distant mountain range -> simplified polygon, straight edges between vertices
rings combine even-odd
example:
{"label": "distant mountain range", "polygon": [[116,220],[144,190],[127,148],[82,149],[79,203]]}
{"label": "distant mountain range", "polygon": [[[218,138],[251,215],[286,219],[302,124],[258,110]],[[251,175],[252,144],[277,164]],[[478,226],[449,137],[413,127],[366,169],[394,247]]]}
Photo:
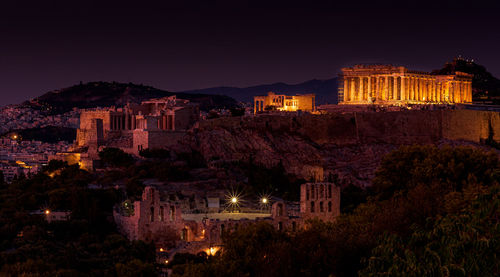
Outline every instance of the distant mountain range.
{"label": "distant mountain range", "polygon": [[202,89],[183,91],[180,93],[187,93],[219,95],[227,95],[241,102],[252,102],[255,95],[265,95],[271,91],[278,93],[291,94],[300,93],[298,94],[315,93],[316,95],[316,103],[319,104],[331,103],[335,104],[338,102],[337,95],[337,78],[331,78],[333,79],[320,80],[314,79],[302,83],[296,84],[277,83],[247,87],[248,88],[228,87],[217,87]]}

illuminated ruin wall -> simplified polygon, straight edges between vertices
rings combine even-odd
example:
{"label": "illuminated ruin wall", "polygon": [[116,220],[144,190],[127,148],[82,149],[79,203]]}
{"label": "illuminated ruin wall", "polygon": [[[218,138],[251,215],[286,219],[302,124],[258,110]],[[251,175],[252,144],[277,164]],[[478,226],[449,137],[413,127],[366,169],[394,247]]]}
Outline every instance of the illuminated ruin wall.
{"label": "illuminated ruin wall", "polygon": [[300,110],[303,111],[312,112],[316,111],[315,94],[299,94],[292,96],[281,94],[276,94],[270,91],[267,96],[254,96],[254,113],[260,112],[268,110],[285,111],[290,111],[292,112]]}
{"label": "illuminated ruin wall", "polygon": [[404,67],[397,67],[389,65],[359,65],[349,68],[342,68],[341,80],[339,90],[339,104],[381,104],[394,105],[417,104],[441,104],[472,103],[472,75],[465,73],[457,72],[453,75],[434,75],[424,72],[409,70]]}
{"label": "illuminated ruin wall", "polygon": [[82,110],[80,117],[80,127],[77,131],[76,147],[88,147],[89,149],[97,149],[101,146],[116,147],[133,154],[138,154],[140,150],[148,148],[161,148],[170,146],[178,142],[180,138],[184,135],[186,130],[193,126],[199,119],[199,109],[198,105],[189,104],[189,100],[177,99],[173,96],[170,97],[150,100],[144,102],[139,105],[135,104],[128,104],[122,108],[110,108]]}
{"label": "illuminated ruin wall", "polygon": [[311,219],[320,219],[326,222],[333,222],[340,213],[340,187],[332,183],[307,183],[301,185],[300,202],[300,210],[301,216],[304,220]]}

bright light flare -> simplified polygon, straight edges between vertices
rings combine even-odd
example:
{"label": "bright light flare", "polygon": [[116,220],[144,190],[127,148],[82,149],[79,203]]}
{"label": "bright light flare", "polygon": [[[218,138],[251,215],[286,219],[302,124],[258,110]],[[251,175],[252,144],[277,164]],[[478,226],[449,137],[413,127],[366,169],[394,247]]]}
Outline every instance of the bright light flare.
{"label": "bright light flare", "polygon": [[226,205],[228,209],[228,210],[233,211],[237,210],[244,201],[242,198],[242,193],[238,191],[234,190],[232,190],[228,192],[225,197],[226,199]]}
{"label": "bright light flare", "polygon": [[259,195],[259,204],[261,209],[268,209],[271,203],[271,195],[268,193],[263,193]]}
{"label": "bright light flare", "polygon": [[44,213],[47,215],[51,214],[50,213],[50,210],[46,209]]}

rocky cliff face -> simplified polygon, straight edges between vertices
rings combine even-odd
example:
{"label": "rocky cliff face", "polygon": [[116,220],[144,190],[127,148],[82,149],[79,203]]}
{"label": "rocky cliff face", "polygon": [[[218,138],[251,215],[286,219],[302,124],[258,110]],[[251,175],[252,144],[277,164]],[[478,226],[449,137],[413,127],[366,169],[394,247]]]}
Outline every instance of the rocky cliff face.
{"label": "rocky cliff face", "polygon": [[369,186],[374,174],[384,155],[401,145],[416,144],[442,144],[448,141],[461,141],[474,144],[478,144],[493,134],[495,140],[500,142],[500,113],[460,110],[455,111],[419,111],[368,113],[353,113],[318,115],[288,116],[268,115],[253,117],[221,118],[202,122],[199,128],[189,135],[185,142],[191,148],[198,151],[208,160],[246,160],[252,156],[256,162],[269,166],[282,162],[286,171],[306,179],[317,177],[322,178],[335,173],[343,186],[351,183],[358,186]]}

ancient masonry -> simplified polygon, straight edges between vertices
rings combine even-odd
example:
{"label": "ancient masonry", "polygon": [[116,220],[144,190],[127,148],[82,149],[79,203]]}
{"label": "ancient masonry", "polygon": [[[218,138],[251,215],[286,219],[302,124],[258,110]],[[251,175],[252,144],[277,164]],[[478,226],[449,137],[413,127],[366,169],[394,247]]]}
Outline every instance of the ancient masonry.
{"label": "ancient masonry", "polygon": [[390,65],[356,65],[356,66],[342,69],[341,80],[339,88],[339,104],[380,104],[395,105],[418,104],[441,104],[472,103],[472,75],[466,73],[458,72],[452,75],[433,75],[429,73],[411,70],[401,66],[397,67]]}
{"label": "ancient masonry", "polygon": [[292,96],[281,94],[276,94],[270,91],[267,96],[254,96],[254,113],[260,112],[268,110],[285,111],[299,111],[314,112],[316,109],[315,98],[315,94],[299,94]]}
{"label": "ancient masonry", "polygon": [[113,147],[117,147],[129,153],[138,155],[140,150],[150,148],[163,148],[177,143],[181,137],[182,138],[186,131],[196,123],[199,119],[199,106],[188,101],[189,100],[178,99],[174,96],[145,101],[140,104],[128,104],[122,108],[115,108],[93,109],[83,110],[80,117],[80,127],[77,131],[76,148],[88,148],[88,153],[96,153],[101,146]]}
{"label": "ancient masonry", "polygon": [[138,240],[153,241],[158,248],[167,248],[166,239],[176,237],[176,244],[183,242],[192,242],[199,246],[194,252],[216,245],[221,245],[224,233],[234,230],[239,227],[261,221],[267,222],[273,225],[276,229],[288,232],[294,232],[303,227],[308,219],[320,219],[326,222],[333,222],[340,214],[340,188],[334,184],[326,183],[309,183],[301,185],[300,211],[291,209],[282,201],[274,201],[269,212],[240,212],[236,213],[224,212],[192,213],[188,210],[182,211],[180,205],[170,199],[159,190],[151,186],[147,186],[144,191],[141,200],[130,203],[126,202],[114,210],[114,219],[120,232],[127,236],[131,240]]}

